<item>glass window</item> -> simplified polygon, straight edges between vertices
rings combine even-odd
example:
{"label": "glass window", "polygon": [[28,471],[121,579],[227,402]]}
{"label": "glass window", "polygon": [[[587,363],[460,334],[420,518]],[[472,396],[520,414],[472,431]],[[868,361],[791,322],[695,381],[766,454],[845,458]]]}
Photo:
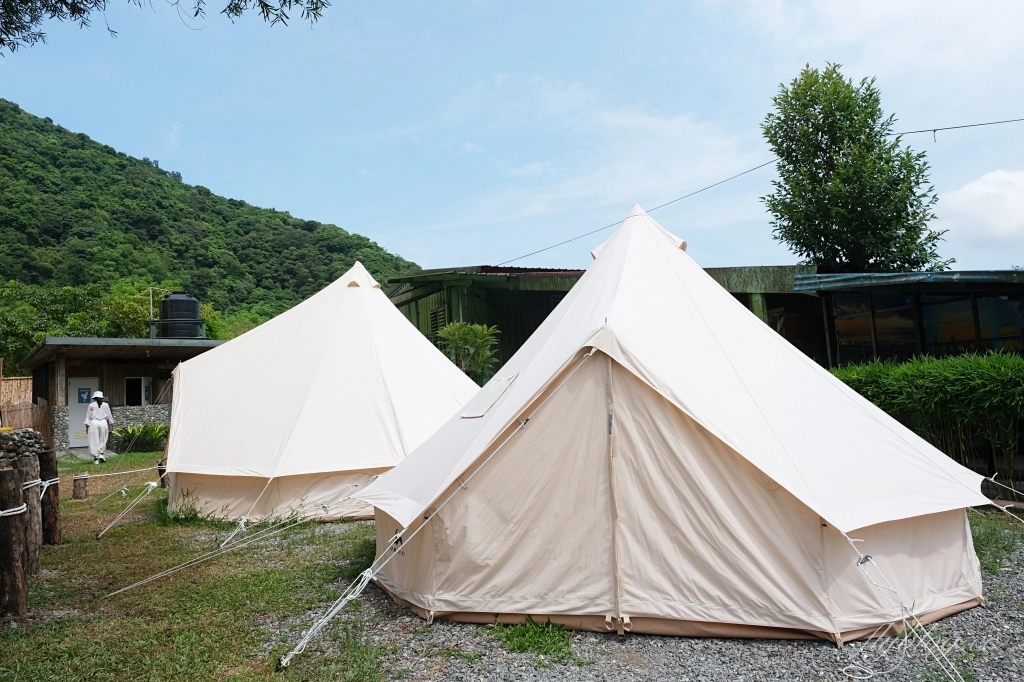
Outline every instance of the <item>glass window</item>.
{"label": "glass window", "polygon": [[878,355],[880,359],[906,360],[917,354],[917,344],[915,332],[912,297],[908,294],[873,293],[873,300],[878,348]]}
{"label": "glass window", "polygon": [[948,295],[930,294],[921,296],[922,315],[924,324],[924,344],[926,353],[938,356],[961,354],[975,349],[975,333],[971,300],[970,295],[958,294]]}
{"label": "glass window", "polygon": [[846,364],[871,360],[873,355],[868,299],[866,295],[857,293],[837,293],[832,296],[838,342],[837,364]]}
{"label": "glass window", "polygon": [[979,319],[981,328],[982,348],[986,350],[1009,351],[1021,352],[1024,348],[1024,294],[1016,293],[1006,295],[984,296],[978,298]]}

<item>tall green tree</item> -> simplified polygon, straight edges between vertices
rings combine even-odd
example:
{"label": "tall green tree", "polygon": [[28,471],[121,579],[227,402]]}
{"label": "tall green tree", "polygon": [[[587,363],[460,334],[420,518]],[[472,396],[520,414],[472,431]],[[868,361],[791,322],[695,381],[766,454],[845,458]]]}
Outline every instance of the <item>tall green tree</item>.
{"label": "tall green tree", "polygon": [[462,371],[479,384],[483,384],[488,377],[493,367],[499,360],[496,356],[499,331],[497,327],[463,322],[452,322],[439,330],[438,335],[443,351]]}
{"label": "tall green tree", "polygon": [[899,136],[893,136],[894,117],[883,113],[874,79],[864,79],[857,84],[841,75],[840,65],[831,64],[823,71],[807,66],[788,86],[782,85],[773,100],[774,108],[762,125],[763,133],[778,158],[779,180],[773,182],[774,192],[762,198],[772,217],[773,236],[784,243],[806,263],[816,265],[821,273],[945,270],[954,260],[943,260],[936,250],[944,232],[928,229],[937,197],[928,182],[928,165],[923,154],[904,147]]}

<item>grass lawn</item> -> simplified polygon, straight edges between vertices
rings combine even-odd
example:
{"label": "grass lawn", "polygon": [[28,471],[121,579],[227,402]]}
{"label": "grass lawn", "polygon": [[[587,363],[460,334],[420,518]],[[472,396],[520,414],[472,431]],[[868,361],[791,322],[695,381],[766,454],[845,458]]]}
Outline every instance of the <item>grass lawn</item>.
{"label": "grass lawn", "polygon": [[335,645],[324,656],[299,656],[287,670],[275,673],[276,662],[286,647],[266,645],[276,639],[266,623],[295,618],[297,631],[312,622],[307,612],[333,600],[345,584],[371,561],[375,542],[371,523],[303,524],[260,546],[247,548],[106,600],[103,595],[215,548],[234,526],[207,521],[173,522],[165,516],[166,491],[158,488],[124,520],[149,516],[146,520],[114,528],[98,541],[94,538],[156,475],[154,471],[139,475],[127,498],[117,494],[96,506],[91,506],[134,476],[91,479],[89,500],[71,501],[70,475],[86,470],[99,473],[154,465],[161,453],[134,453],[113,458],[105,465],[61,461],[63,545],[43,549],[42,574],[30,582],[30,621],[12,627],[5,623],[0,634],[0,680],[115,680],[230,679],[382,680],[381,661],[388,647],[367,642],[356,626],[341,624],[329,636]]}
{"label": "grass lawn", "polygon": [[[116,457],[103,466],[69,459],[61,462],[63,545],[43,549],[42,573],[30,582],[30,618],[23,623],[0,622],[0,680],[35,682],[47,680],[319,680],[372,681],[403,676],[395,645],[375,634],[384,626],[395,628],[396,615],[408,613],[397,607],[376,608],[374,614],[364,613],[359,601],[286,669],[277,671],[277,662],[315,618],[374,557],[374,529],[370,522],[306,523],[275,537],[108,599],[108,593],[216,548],[234,526],[202,519],[172,520],[166,514],[166,489],[157,489],[124,520],[130,522],[112,529],[99,541],[96,536],[156,475],[154,470],[124,477],[92,478],[87,501],[71,501],[71,475],[84,471],[99,473],[153,466],[161,453],[135,453]],[[586,665],[592,662],[575,655],[574,635],[551,624],[531,623],[524,626],[477,627],[471,641],[522,653],[539,668],[553,664]],[[969,514],[982,567],[990,575],[1005,570],[1024,527],[996,511]],[[437,658],[439,667],[454,656],[475,664],[486,645],[470,643],[470,647],[422,648],[420,656]],[[133,480],[127,498],[117,493],[105,501],[99,500]],[[407,636],[416,637],[428,627],[414,624]]]}

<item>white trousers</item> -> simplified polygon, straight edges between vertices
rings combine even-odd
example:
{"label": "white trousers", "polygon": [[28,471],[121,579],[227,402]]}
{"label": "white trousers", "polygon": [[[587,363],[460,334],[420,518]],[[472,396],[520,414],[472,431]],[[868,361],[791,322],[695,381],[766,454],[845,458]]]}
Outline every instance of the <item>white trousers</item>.
{"label": "white trousers", "polygon": [[88,437],[90,452],[94,458],[98,455],[105,453],[109,429],[107,421],[95,419],[90,421]]}

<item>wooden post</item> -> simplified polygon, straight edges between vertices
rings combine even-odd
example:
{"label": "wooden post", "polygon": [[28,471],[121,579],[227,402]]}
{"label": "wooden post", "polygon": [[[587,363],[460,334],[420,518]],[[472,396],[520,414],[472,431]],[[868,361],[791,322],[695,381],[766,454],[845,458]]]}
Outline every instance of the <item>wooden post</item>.
{"label": "wooden post", "polygon": [[68,406],[66,364],[66,356],[64,352],[59,352],[56,354],[55,369],[55,376],[54,387],[56,391],[54,406]]}
{"label": "wooden post", "polygon": [[89,477],[88,473],[78,475],[73,478],[73,492],[72,499],[77,500],[82,500],[87,499],[88,493],[88,481]]}
{"label": "wooden post", "polygon": [[[47,545],[59,545],[61,541],[61,530],[59,506],[59,483],[53,483],[47,487],[41,501],[42,526],[43,534],[43,543]],[[56,455],[52,450],[38,454],[40,477],[44,482],[56,480],[59,478]]]}
{"label": "wooden post", "polygon": [[[27,615],[28,587],[27,578],[24,567],[24,545],[26,512],[0,517],[0,614],[5,614],[21,619]],[[21,470],[12,468],[0,470],[0,512],[22,507],[24,477]]]}
{"label": "wooden post", "polygon": [[768,318],[766,299],[763,293],[749,293],[750,310],[760,319],[767,324]]}
{"label": "wooden post", "polygon": [[[23,495],[27,508],[25,528],[25,570],[27,576],[33,576],[38,574],[40,569],[40,556],[42,544],[42,525],[40,495],[41,483],[36,484],[24,489]],[[40,479],[38,458],[32,456],[17,458],[13,460],[14,468],[21,470],[26,484]]]}

